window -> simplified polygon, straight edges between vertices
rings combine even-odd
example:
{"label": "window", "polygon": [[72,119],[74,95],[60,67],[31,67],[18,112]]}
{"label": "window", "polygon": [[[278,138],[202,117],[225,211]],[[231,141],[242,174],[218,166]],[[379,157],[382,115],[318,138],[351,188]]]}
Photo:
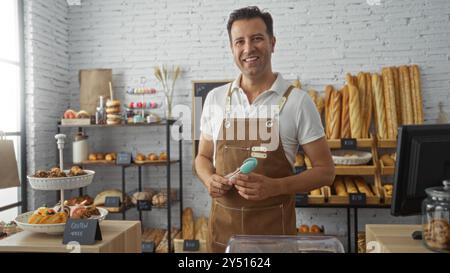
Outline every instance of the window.
{"label": "window", "polygon": [[[18,0],[2,0],[0,3],[0,36],[2,39],[0,46],[0,131],[6,132],[7,138],[14,141],[15,150],[19,173],[21,169],[22,161],[24,161],[22,147],[23,140],[22,127],[22,115],[21,110],[24,105],[22,76],[23,68],[23,63],[21,51],[22,40],[21,21],[23,17],[20,13],[21,9],[22,1]],[[0,221],[11,221],[17,215],[21,198],[21,188],[16,187],[14,188],[0,189]]]}

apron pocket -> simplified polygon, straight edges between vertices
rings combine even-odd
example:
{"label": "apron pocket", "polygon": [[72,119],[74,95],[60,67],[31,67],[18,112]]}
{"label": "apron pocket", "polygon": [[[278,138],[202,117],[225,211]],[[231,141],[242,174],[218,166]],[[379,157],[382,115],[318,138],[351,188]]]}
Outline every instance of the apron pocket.
{"label": "apron pocket", "polygon": [[237,208],[232,208],[221,204],[214,200],[213,204],[214,208],[211,217],[211,228],[212,240],[213,242],[222,246],[227,246],[229,240],[232,235],[236,235],[243,234],[242,227],[242,216],[241,209]]}
{"label": "apron pocket", "polygon": [[245,208],[243,212],[243,224],[244,234],[249,235],[286,235],[285,224],[285,215],[284,204],[275,205],[266,207],[252,208]]}

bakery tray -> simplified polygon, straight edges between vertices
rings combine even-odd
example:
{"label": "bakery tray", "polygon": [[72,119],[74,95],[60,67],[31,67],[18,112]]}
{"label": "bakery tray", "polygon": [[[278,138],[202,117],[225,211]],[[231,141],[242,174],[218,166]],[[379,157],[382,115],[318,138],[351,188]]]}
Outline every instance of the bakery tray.
{"label": "bakery tray", "polygon": [[[29,182],[32,188],[36,190],[64,190],[81,188],[86,186],[92,183],[93,178],[95,174],[95,172],[91,170],[83,170],[88,174],[78,176],[47,178],[39,178],[32,176],[27,176]],[[69,172],[69,170],[64,171],[67,175]]]}

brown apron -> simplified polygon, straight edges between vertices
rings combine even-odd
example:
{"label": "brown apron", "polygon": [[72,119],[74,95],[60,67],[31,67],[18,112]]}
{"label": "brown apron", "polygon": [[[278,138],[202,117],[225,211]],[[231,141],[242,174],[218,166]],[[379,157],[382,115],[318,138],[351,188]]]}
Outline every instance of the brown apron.
{"label": "brown apron", "polygon": [[[257,157],[258,164],[254,172],[273,178],[279,178],[293,175],[292,167],[285,155],[278,131],[278,116],[294,86],[289,87],[280,101],[274,118],[254,119],[245,118],[239,119],[231,118],[231,83],[227,97],[226,116],[223,122],[216,147],[215,160],[216,174],[224,176],[236,170],[247,157]],[[232,235],[296,235],[295,194],[289,195],[281,195],[258,201],[248,200],[240,196],[235,187],[232,187],[225,195],[219,198],[213,198],[209,220],[208,252],[224,252],[229,240]],[[277,137],[277,146],[270,145],[272,139],[268,139],[261,131],[270,133],[275,130]],[[239,127],[239,133],[234,132]],[[244,134],[242,134],[242,128],[245,128]],[[236,134],[241,137],[231,137]]]}

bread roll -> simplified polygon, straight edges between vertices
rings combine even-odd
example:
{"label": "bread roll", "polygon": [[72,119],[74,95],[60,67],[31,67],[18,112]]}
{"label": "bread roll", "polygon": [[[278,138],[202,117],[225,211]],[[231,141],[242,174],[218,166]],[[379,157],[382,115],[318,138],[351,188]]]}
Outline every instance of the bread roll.
{"label": "bread roll", "polygon": [[340,129],[341,125],[340,124],[341,116],[342,100],[342,96],[340,92],[336,91],[332,92],[331,103],[330,114],[329,112],[330,118],[330,123],[331,131],[330,139],[339,139],[340,137]]}
{"label": "bread roll", "polygon": [[349,84],[349,107],[350,119],[351,137],[359,139],[362,135],[362,127],[361,110],[359,96],[359,92],[357,87],[351,84]]}
{"label": "bread roll", "polygon": [[351,136],[350,120],[349,105],[349,92],[348,87],[346,84],[342,90],[341,91],[342,95],[342,99],[341,120],[341,138],[350,138]]}
{"label": "bread roll", "polygon": [[394,82],[395,95],[396,107],[397,121],[399,127],[402,123],[401,100],[400,82],[401,84],[399,68],[395,67],[392,67],[393,76]]}
{"label": "bread roll", "polygon": [[386,154],[382,155],[380,159],[382,160],[384,166],[395,166],[395,161],[389,154]]}
{"label": "bread roll", "polygon": [[182,219],[183,222],[182,227],[182,238],[186,240],[194,240],[195,238],[194,221],[194,217],[192,208],[188,207],[183,210]]}
{"label": "bread roll", "polygon": [[366,197],[373,197],[374,195],[369,187],[363,178],[358,176],[359,177],[355,177],[354,181],[357,187],[357,188],[360,193],[365,193]]}
{"label": "bread roll", "polygon": [[344,181],[347,192],[348,193],[358,193],[358,190],[355,184],[354,183],[352,178],[348,176],[346,176],[345,178],[344,176]]}
{"label": "bread roll", "polygon": [[393,77],[393,71],[389,68],[382,68],[383,89],[386,109],[386,115],[387,135],[389,139],[396,139],[397,135],[397,130],[398,126],[396,113],[395,94],[394,82]]}
{"label": "bread roll", "polygon": [[423,124],[424,119],[423,108],[423,103],[421,87],[420,73],[418,65],[413,65],[409,67],[410,73],[410,79],[414,89],[412,91],[413,110],[414,114],[414,123],[417,124]]}
{"label": "bread roll", "polygon": [[329,115],[331,104],[331,97],[334,91],[334,90],[333,86],[329,85],[327,85],[325,89],[325,131],[327,138],[330,138],[331,134],[330,121],[330,115]]}
{"label": "bread roll", "polygon": [[319,187],[318,189],[315,189],[310,192],[310,195],[315,196],[320,196],[321,195],[321,191]]}
{"label": "bread roll", "polygon": [[384,99],[384,94],[380,77],[378,74],[372,74],[372,90],[374,105],[375,118],[375,122],[377,130],[377,137],[380,139],[387,139],[386,120],[385,114]]}
{"label": "bread roll", "polygon": [[366,109],[367,113],[366,117],[364,121],[365,126],[363,128],[363,132],[366,137],[369,137],[369,133],[372,119],[373,103],[372,86],[371,81],[371,77],[370,73],[365,73],[366,81]]}
{"label": "bread roll", "polygon": [[407,66],[402,66],[399,68],[400,74],[400,82],[401,82],[400,86],[402,95],[401,104],[402,112],[401,110],[403,124],[407,125],[410,124],[414,124],[413,101],[412,94],[410,86],[410,82],[409,71]]}
{"label": "bread roll", "polygon": [[336,195],[341,196],[348,196],[343,179],[341,176],[337,176],[339,177],[336,177],[333,185],[336,193]]}

